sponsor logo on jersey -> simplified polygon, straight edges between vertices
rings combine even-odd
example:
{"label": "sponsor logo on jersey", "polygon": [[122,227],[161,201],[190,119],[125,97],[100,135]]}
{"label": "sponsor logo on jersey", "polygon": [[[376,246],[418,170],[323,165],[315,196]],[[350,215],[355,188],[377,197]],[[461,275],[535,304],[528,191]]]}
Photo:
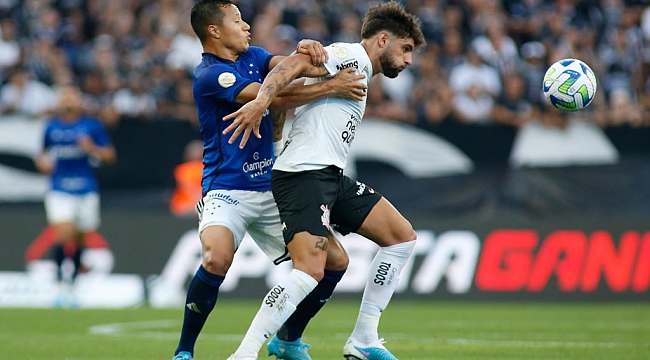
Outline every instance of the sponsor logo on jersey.
{"label": "sponsor logo on jersey", "polygon": [[273,167],[274,161],[272,158],[268,158],[260,159],[260,153],[256,152],[252,154],[253,162],[244,162],[242,166],[242,170],[246,173],[252,178],[262,175],[267,174],[269,169]]}
{"label": "sponsor logo on jersey", "polygon": [[350,61],[339,64],[336,67],[336,69],[340,71],[350,67],[353,67],[358,69],[358,61],[356,60],[350,60]]}
{"label": "sponsor logo on jersey", "polygon": [[206,195],[209,197],[218,200],[226,202],[226,203],[234,205],[238,205],[239,201],[233,198],[229,195],[224,193],[216,192]]}
{"label": "sponsor logo on jersey", "polygon": [[225,72],[221,74],[220,74],[218,78],[218,83],[224,88],[228,88],[235,84],[236,78],[234,74],[229,72]]}

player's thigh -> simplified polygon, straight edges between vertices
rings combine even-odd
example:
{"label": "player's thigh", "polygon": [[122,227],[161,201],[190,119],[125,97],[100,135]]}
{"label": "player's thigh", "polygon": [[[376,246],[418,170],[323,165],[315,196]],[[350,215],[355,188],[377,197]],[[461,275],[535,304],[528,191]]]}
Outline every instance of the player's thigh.
{"label": "player's thigh", "polygon": [[46,192],[44,203],[46,212],[47,222],[55,229],[57,242],[63,243],[73,241],[78,236],[78,232],[76,221],[76,211],[78,200],[75,196],[67,193],[55,191]]}
{"label": "player's thigh", "polygon": [[402,216],[399,212],[386,198],[382,197],[374,206],[360,227],[356,232],[374,242],[380,246],[389,246],[405,242],[415,240],[417,236],[410,223],[407,219]]}
{"label": "player's thigh", "polygon": [[282,232],[282,227],[278,208],[271,192],[259,192],[257,196],[260,209],[256,219],[248,228],[249,233],[258,246],[276,265],[282,262],[290,259],[289,253],[286,247]]}
{"label": "player's thigh", "polygon": [[75,223],[75,210],[77,206],[75,197],[72,195],[67,193],[56,191],[50,191],[45,194],[44,203],[46,214],[48,224],[53,225],[60,223]]}
{"label": "player's thigh", "polygon": [[332,221],[335,225],[336,229],[344,235],[351,232],[355,232],[367,238],[381,246],[388,246],[416,239],[416,235],[411,225],[388,200],[365,184],[344,176],[341,185],[341,192],[335,205],[332,215]]}
{"label": "player's thigh", "polygon": [[100,225],[100,198],[99,193],[93,192],[87,194],[81,195],[77,198],[75,213],[77,228],[83,232],[90,232],[98,229]]}
{"label": "player's thigh", "polygon": [[245,200],[241,198],[239,193],[231,191],[210,191],[203,199],[204,205],[199,217],[199,233],[202,245],[203,259],[204,266],[216,267],[220,269],[219,273],[228,269],[231,263],[235,251],[243,240],[249,224],[246,218],[246,213],[254,211]]}
{"label": "player's thigh", "polygon": [[273,195],[279,209],[282,224],[284,239],[287,244],[293,240],[296,234],[304,232],[317,236],[327,238],[330,231],[330,210],[335,202],[338,191],[339,173],[333,169],[327,168],[321,170],[307,171],[292,173],[274,170],[272,179]]}

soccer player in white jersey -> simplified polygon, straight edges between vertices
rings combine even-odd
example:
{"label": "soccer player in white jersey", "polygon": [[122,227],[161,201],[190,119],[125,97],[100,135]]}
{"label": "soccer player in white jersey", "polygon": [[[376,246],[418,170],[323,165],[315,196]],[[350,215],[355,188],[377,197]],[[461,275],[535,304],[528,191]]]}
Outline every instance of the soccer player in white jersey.
{"label": "soccer player in white jersey", "polygon": [[[109,135],[102,122],[95,118],[84,115],[83,101],[81,92],[76,86],[66,85],[59,90],[60,100],[57,115],[48,121],[44,134],[42,151],[35,161],[39,171],[50,176],[50,190],[46,193],[44,202],[48,223],[55,228],[57,242],[52,247],[53,257],[57,266],[57,279],[61,288],[56,300],[56,306],[70,306],[75,304],[72,295],[72,285],[82,265],[81,258],[85,245],[84,239],[86,234],[98,228],[100,223],[100,199],[98,183],[93,169],[95,165],[113,163],[116,159],[116,152],[111,142]],[[66,258],[72,259],[73,269],[70,278],[66,278],[62,271],[62,264]]]}
{"label": "soccer player in white jersey", "polygon": [[[229,0],[202,0],[194,5],[191,12],[191,24],[203,47],[202,61],[194,71],[193,93],[196,104],[204,147],[202,183],[203,200],[199,204],[199,231],[202,248],[202,263],[188,286],[182,329],[178,345],[174,353],[173,360],[189,360],[193,358],[196,341],[217,301],[219,289],[233,260],[234,254],[247,231],[260,247],[276,264],[288,259],[282,233],[278,210],[271,192],[271,167],[275,160],[273,139],[280,140],[283,126],[271,126],[283,121],[283,112],[267,112],[264,116],[265,120],[259,131],[266,136],[261,139],[253,139],[244,151],[228,143],[222,132],[228,124],[220,119],[255,97],[266,74],[284,58],[272,55],[262,48],[250,46],[250,27],[241,17],[239,9]],[[364,77],[347,72],[327,82],[303,86],[296,83],[271,104],[271,109],[281,110],[295,107],[328,95],[344,96],[359,100],[365,97],[365,86],[357,81]],[[343,275],[348,263],[347,257],[333,254],[327,268],[332,272],[331,283],[323,282],[320,292],[323,298],[304,302],[301,309],[309,319],[323,306],[321,301],[329,298],[337,282]],[[308,54],[313,61],[325,61],[327,55],[319,42],[302,40],[297,50]],[[292,357],[283,357],[289,360],[309,359],[307,345],[298,339],[289,345]],[[301,332],[306,320],[290,326],[292,332]]]}
{"label": "soccer player in white jersey", "polygon": [[[277,331],[300,303],[317,285],[324,275],[324,268],[331,253],[327,248],[337,244],[332,228],[343,234],[356,232],[381,246],[371,265],[356,325],[342,352],[347,359],[380,360],[397,359],[384,346],[378,335],[378,325],[381,314],[388,304],[397,284],[399,275],[415,246],[416,234],[411,225],[386,199],[369,187],[342,174],[356,130],[360,123],[366,107],[365,98],[361,101],[327,97],[296,109],[295,119],[284,149],[277,159],[272,172],[272,191],[278,206],[283,224],[283,233],[295,267],[288,276],[270,290],[239,347],[230,359],[255,359],[263,343]],[[366,83],[374,75],[381,73],[392,79],[411,64],[413,51],[425,44],[418,18],[406,12],[396,1],[370,7],[364,18],[361,44],[336,43],[326,47],[330,59],[322,66],[313,65],[308,56],[300,54],[290,56],[277,65],[266,77],[256,98],[225,118],[234,121],[223,133],[232,133],[229,141],[234,143],[241,133],[240,147],[245,149],[247,141],[260,136],[257,130],[262,116],[269,105],[282,89],[298,76],[309,76],[315,82],[322,81],[347,68],[354,68],[367,77],[359,81]]]}

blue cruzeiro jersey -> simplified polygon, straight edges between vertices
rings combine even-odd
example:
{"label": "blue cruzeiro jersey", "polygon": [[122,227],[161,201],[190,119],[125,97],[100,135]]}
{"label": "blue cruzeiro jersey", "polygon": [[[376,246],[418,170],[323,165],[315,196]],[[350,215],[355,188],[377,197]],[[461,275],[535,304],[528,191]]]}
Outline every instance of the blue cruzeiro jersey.
{"label": "blue cruzeiro jersey", "polygon": [[195,68],[193,90],[204,146],[202,188],[204,196],[209,190],[237,190],[266,191],[271,189],[271,171],[274,160],[272,132],[272,126],[267,110],[260,126],[261,140],[251,135],[244,149],[239,149],[240,136],[233,144],[227,144],[232,133],[223,136],[222,132],[232,121],[222,121],[223,117],[239,109],[242,105],[235,103],[236,96],[252,82],[262,82],[268,71],[270,59],[274,56],[261,48],[252,46],[245,52],[240,54],[235,62],[221,58],[209,53],[204,53],[202,62]]}
{"label": "blue cruzeiro jersey", "polygon": [[58,117],[50,120],[47,125],[43,140],[43,148],[55,163],[54,171],[51,177],[51,190],[67,192],[73,194],[82,194],[98,191],[98,185],[90,157],[76,144],[80,137],[87,136],[91,138],[95,144],[102,147],[111,145],[111,140],[104,126],[99,120],[89,117],[82,117],[74,122],[64,122]]}

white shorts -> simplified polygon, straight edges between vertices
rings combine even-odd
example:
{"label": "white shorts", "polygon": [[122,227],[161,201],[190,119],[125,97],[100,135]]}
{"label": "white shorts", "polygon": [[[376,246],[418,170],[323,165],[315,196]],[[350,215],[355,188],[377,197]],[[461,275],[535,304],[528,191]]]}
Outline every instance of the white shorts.
{"label": "white shorts", "polygon": [[239,247],[247,231],[260,248],[276,265],[289,259],[289,254],[283,239],[281,222],[276,204],[271,191],[260,192],[256,191],[228,190],[211,190],[203,199],[203,208],[199,216],[199,235],[206,228],[210,226],[223,226],[227,228],[233,233],[235,249]]}
{"label": "white shorts", "polygon": [[55,224],[67,222],[73,222],[79,230],[85,232],[89,232],[97,229],[100,224],[100,198],[98,193],[94,192],[81,195],[75,195],[58,191],[50,191],[46,193],[44,201],[48,224]]}

